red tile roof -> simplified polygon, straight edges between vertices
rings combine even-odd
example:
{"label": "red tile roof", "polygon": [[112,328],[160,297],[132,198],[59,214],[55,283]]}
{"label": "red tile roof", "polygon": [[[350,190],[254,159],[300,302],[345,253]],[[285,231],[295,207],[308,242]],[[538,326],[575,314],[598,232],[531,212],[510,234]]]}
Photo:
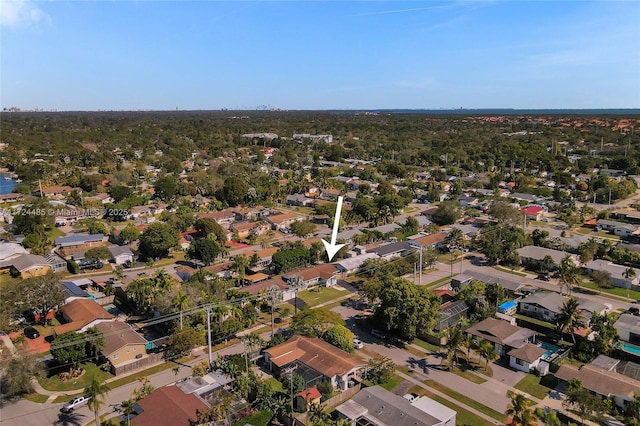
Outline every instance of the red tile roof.
{"label": "red tile roof", "polygon": [[149,395],[136,403],[145,411],[131,419],[130,426],[145,426],[149,425],[160,426],[188,426],[197,419],[197,411],[204,412],[208,410],[208,406],[194,394],[186,394],[181,390],[175,386],[167,386],[155,390]]}

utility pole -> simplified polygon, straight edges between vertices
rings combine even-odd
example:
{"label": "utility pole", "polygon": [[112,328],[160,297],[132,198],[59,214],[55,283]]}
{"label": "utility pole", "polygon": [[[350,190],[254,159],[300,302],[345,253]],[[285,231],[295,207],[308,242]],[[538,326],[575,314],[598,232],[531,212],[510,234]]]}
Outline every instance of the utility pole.
{"label": "utility pole", "polygon": [[422,286],[422,282],[423,264],[423,248],[421,245],[420,250],[420,258],[419,263],[420,261],[419,268],[419,285]]}
{"label": "utility pole", "polygon": [[211,369],[212,359],[212,355],[211,334],[211,324],[210,320],[211,312],[211,306],[206,307],[207,313],[207,325],[208,339],[207,337],[208,345],[208,354],[209,366]]}
{"label": "utility pole", "polygon": [[613,189],[609,188],[609,205],[611,205],[612,190]]}

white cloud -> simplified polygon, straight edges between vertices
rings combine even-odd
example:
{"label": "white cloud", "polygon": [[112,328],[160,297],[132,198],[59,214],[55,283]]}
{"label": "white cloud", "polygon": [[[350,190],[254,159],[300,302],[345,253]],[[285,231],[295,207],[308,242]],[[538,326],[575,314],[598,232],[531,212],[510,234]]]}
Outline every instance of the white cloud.
{"label": "white cloud", "polygon": [[46,22],[50,21],[50,17],[34,2],[30,0],[0,0],[0,26],[14,29],[16,28],[27,27],[44,21]]}

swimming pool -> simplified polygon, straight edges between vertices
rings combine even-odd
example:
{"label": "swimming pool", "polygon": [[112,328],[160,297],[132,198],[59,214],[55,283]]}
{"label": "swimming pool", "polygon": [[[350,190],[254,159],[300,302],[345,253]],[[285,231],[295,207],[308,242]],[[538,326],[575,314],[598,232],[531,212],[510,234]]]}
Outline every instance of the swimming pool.
{"label": "swimming pool", "polygon": [[559,347],[555,345],[545,342],[541,342],[541,347],[546,350],[546,352],[542,357],[542,359],[546,360],[549,358],[559,350]]}
{"label": "swimming pool", "polygon": [[118,307],[113,304],[109,304],[104,306],[104,309],[111,314],[115,316],[117,316],[123,313]]}
{"label": "swimming pool", "polygon": [[620,346],[623,351],[631,353],[635,355],[640,356],[640,347],[637,346],[629,343],[623,342],[622,342]]}

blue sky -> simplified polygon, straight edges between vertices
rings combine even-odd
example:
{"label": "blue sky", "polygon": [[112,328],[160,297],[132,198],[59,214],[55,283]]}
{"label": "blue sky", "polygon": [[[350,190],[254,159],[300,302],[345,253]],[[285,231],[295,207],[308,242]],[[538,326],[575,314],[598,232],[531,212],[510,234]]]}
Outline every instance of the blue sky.
{"label": "blue sky", "polygon": [[640,108],[640,1],[470,1],[448,2],[424,1],[232,1],[60,1],[0,0],[1,106],[66,110],[211,109],[252,109],[264,105],[286,109],[468,108]]}

